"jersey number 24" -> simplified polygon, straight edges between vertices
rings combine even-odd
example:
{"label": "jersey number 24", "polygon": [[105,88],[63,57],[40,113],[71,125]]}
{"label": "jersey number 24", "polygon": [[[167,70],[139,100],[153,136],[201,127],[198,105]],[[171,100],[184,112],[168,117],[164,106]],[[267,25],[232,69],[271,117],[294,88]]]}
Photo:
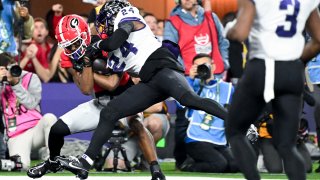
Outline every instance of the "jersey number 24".
{"label": "jersey number 24", "polygon": [[[112,54],[108,61],[108,67],[112,68],[114,72],[123,72],[124,69],[126,65],[124,61],[120,61],[120,58]],[[134,45],[133,43],[128,43],[130,42],[125,41],[121,47],[119,48],[123,59],[128,57],[128,56],[130,53],[137,54],[138,50]]]}

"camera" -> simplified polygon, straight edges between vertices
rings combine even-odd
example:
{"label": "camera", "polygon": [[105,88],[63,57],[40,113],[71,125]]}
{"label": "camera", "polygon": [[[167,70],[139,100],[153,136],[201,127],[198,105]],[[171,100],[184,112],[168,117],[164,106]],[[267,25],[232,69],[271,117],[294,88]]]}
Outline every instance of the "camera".
{"label": "camera", "polygon": [[[22,72],[22,70],[20,66],[18,65],[14,65],[12,66],[8,66],[8,69],[12,77],[20,77],[20,76]],[[2,80],[2,82],[7,82],[7,78],[5,75]]]}
{"label": "camera", "polygon": [[[123,129],[119,126],[119,122],[118,121],[115,128],[112,132],[112,135],[108,141],[108,147],[104,153],[102,156],[102,154],[97,156],[94,163],[94,168],[98,171],[102,171],[102,170],[106,171],[110,171],[117,172],[118,158],[119,153],[121,153],[123,158],[124,158],[125,165],[127,169],[126,171],[130,172],[131,170],[130,162],[128,160],[125,148],[121,146],[123,145],[122,144],[128,141],[128,136],[127,131]],[[113,162],[113,166],[112,168],[104,169],[103,168],[106,159],[111,151],[113,151],[114,157]]]}
{"label": "camera", "polygon": [[15,156],[11,156],[10,159],[1,159],[0,162],[0,170],[13,171],[20,171],[22,169],[22,165],[21,158],[19,155],[13,155]]}
{"label": "camera", "polygon": [[212,74],[211,69],[211,65],[209,63],[205,63],[205,64],[198,65],[197,70],[197,74],[199,74],[195,77],[200,79],[202,80],[206,80],[210,78]]}

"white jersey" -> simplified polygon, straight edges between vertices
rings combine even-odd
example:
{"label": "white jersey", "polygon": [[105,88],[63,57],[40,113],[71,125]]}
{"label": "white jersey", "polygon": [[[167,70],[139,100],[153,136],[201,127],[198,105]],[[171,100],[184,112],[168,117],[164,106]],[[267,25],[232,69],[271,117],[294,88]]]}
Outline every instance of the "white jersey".
{"label": "white jersey", "polygon": [[136,21],[140,22],[145,25],[142,29],[131,32],[128,39],[126,41],[121,47],[109,53],[108,57],[108,67],[112,68],[116,72],[122,72],[126,71],[132,74],[138,75],[142,67],[149,56],[157,49],[161,46],[161,43],[155,36],[140,14],[138,9],[134,7],[130,6],[124,8],[120,10],[115,19],[114,24],[114,31],[118,29],[118,24],[122,22],[129,21]]}
{"label": "white jersey", "polygon": [[313,10],[315,10],[319,4],[319,0],[253,0],[256,8],[256,14],[249,38],[250,46],[250,52],[249,54],[250,58],[259,58],[264,59],[269,58],[282,61],[298,59],[302,54],[305,42],[302,32],[304,30],[306,21]]}

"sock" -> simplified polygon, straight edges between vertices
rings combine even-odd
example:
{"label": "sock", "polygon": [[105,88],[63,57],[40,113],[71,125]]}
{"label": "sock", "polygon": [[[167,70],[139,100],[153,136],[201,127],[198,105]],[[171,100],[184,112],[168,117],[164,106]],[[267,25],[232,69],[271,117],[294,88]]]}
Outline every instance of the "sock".
{"label": "sock", "polygon": [[157,165],[158,165],[158,162],[156,161],[152,161],[151,163],[150,161],[150,166]]}
{"label": "sock", "polygon": [[85,154],[83,154],[81,158],[79,160],[82,164],[85,169],[89,170],[93,164],[93,160],[88,156]]}

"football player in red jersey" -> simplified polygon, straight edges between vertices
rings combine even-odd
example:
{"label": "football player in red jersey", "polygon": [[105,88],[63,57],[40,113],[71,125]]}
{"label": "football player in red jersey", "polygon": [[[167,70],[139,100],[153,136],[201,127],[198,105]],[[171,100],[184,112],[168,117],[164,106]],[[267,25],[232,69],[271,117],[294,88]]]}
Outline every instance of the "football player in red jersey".
{"label": "football player in red jersey", "polygon": [[[64,143],[64,137],[74,133],[90,131],[95,129],[98,125],[100,112],[103,107],[107,105],[109,101],[121,93],[133,84],[129,75],[125,73],[116,73],[111,70],[106,68],[105,61],[106,63],[107,53],[101,51],[95,55],[96,60],[94,61],[85,56],[86,48],[89,44],[95,41],[94,35],[91,40],[90,29],[85,21],[79,15],[67,15],[61,19],[56,29],[56,37],[60,47],[64,49],[64,53],[61,54],[61,61],[60,65],[71,73],[75,82],[83,94],[89,95],[94,91],[95,98],[78,106],[60,117],[58,121],[51,128],[49,136],[49,145],[50,155],[49,159],[29,169],[27,173],[30,178],[39,178],[49,172],[57,172],[62,168],[59,160],[65,158],[60,156],[60,151]],[[150,164],[156,164],[157,158],[153,140],[150,134],[138,119],[141,116],[137,115],[129,118],[123,118],[119,120],[124,126],[128,126],[139,138],[139,144],[146,158]],[[165,179],[158,164],[152,168],[157,170],[150,173],[156,173],[161,179]]]}

